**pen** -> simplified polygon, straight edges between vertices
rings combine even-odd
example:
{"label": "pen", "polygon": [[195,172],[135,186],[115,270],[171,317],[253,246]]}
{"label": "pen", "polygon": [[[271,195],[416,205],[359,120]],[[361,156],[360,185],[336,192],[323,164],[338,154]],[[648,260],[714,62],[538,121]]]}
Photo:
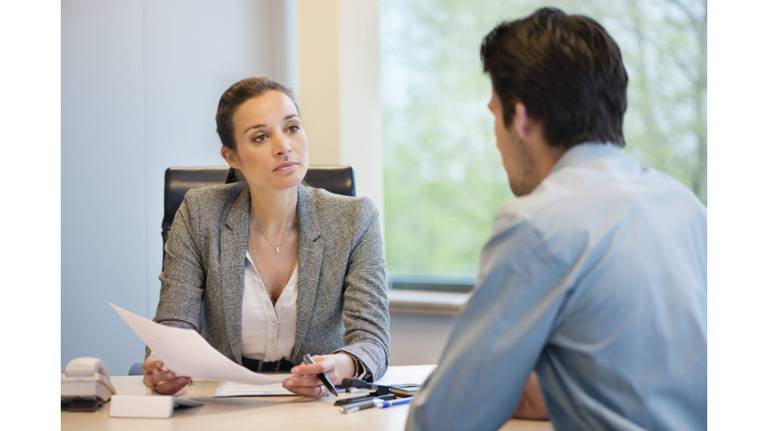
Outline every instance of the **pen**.
{"label": "pen", "polygon": [[348,414],[356,412],[360,410],[369,409],[377,406],[377,400],[368,400],[366,401],[362,401],[345,405],[339,408],[339,412]]}
{"label": "pen", "polygon": [[402,398],[390,401],[384,400],[374,400],[375,405],[380,408],[388,408],[393,406],[404,405],[409,404],[414,397],[409,397],[407,398]]}
{"label": "pen", "polygon": [[[321,372],[317,376],[321,381],[323,385],[327,387],[334,396],[338,396],[338,393],[334,387],[334,385],[330,382],[328,378],[325,374]],[[305,364],[314,364],[316,363],[310,355],[307,352],[303,357],[303,359]]]}

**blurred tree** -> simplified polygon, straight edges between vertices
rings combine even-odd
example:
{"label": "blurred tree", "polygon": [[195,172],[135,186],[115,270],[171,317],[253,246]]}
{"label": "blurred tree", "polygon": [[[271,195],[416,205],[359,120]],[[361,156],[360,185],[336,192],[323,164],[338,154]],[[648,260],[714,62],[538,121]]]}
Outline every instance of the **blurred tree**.
{"label": "blurred tree", "polygon": [[[478,47],[483,37],[500,21],[522,17],[545,5],[541,1],[455,0],[381,0],[383,130],[385,150],[385,237],[388,266],[391,275],[412,275],[474,277],[481,248],[490,233],[494,215],[503,202],[514,198],[509,191],[493,138],[492,119],[486,107],[491,92],[489,79],[482,74]],[[673,176],[693,190],[706,204],[706,3],[701,0],[653,0],[643,1],[582,0],[578,1],[550,1],[546,5],[591,16],[603,24],[620,45],[630,77],[629,106],[624,124],[628,151],[646,163]]]}

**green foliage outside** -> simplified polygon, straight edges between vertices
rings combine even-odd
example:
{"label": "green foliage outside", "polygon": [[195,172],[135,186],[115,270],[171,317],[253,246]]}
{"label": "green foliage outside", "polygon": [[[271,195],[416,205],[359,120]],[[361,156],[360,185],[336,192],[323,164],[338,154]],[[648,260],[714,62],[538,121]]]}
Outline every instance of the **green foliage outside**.
{"label": "green foliage outside", "polygon": [[492,118],[486,106],[491,92],[489,79],[483,74],[479,56],[480,40],[500,21],[522,17],[545,5],[590,16],[601,22],[620,44],[630,79],[629,106],[625,121],[626,150],[647,164],[669,174],[686,185],[706,204],[707,183],[706,86],[706,3],[701,0],[591,0],[542,2],[529,0],[381,0],[382,87],[385,164],[385,238],[388,267],[391,275],[474,277],[482,245],[489,236],[496,211],[504,202],[515,198],[509,191],[493,137]]}

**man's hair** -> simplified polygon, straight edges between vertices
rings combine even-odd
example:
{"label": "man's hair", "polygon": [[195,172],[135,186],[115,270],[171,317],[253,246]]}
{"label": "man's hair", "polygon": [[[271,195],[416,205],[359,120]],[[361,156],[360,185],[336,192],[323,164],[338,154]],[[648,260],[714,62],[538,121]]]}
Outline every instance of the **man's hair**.
{"label": "man's hair", "polygon": [[252,98],[257,97],[271,90],[280,91],[289,97],[297,108],[298,112],[298,107],[290,90],[281,84],[264,77],[254,77],[241,80],[230,86],[220,97],[216,117],[217,132],[220,138],[222,145],[230,149],[235,150],[236,148],[234,136],[234,129],[233,118],[236,111],[243,103]]}
{"label": "man's hair", "polygon": [[542,8],[525,18],[501,23],[484,38],[480,50],[484,71],[489,74],[495,92],[500,99],[505,127],[509,127],[518,101],[522,103],[531,117],[542,122],[545,137],[550,145],[568,148],[587,141],[608,142],[624,147],[623,118],[627,105],[627,75],[618,45],[601,25],[589,17],[577,15],[569,15],[556,8]]}

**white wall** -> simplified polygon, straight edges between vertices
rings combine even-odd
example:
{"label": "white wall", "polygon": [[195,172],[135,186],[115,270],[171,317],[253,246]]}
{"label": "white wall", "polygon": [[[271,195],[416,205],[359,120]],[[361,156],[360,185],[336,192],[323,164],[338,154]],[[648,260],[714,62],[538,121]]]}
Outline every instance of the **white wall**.
{"label": "white wall", "polygon": [[294,49],[288,36],[294,31],[292,2],[240,0],[217,1],[197,0],[68,0],[62,3],[62,311],[62,366],[73,357],[89,355],[103,358],[113,373],[124,374],[131,363],[143,359],[143,346],[106,304],[112,302],[150,317],[154,314],[160,287],[157,277],[161,267],[161,236],[163,174],[166,166],[220,164],[214,118],[218,97],[228,85],[248,75],[267,75],[290,86],[296,86],[295,74],[289,73]]}
{"label": "white wall", "polygon": [[383,214],[383,164],[381,118],[379,83],[379,0],[296,0],[296,23],[298,82],[298,100],[311,145],[311,162],[315,164],[344,164],[354,166],[357,193],[372,199]]}

